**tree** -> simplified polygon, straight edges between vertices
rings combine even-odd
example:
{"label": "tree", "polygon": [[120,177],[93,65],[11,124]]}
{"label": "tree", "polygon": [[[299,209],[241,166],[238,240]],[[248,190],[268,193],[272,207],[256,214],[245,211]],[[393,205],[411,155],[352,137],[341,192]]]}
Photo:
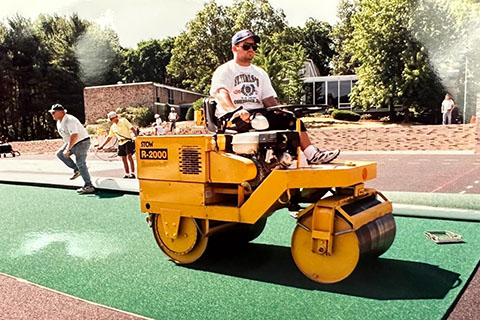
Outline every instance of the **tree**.
{"label": "tree", "polygon": [[358,62],[354,61],[351,53],[346,49],[350,40],[352,40],[354,28],[351,21],[352,17],[358,10],[354,0],[343,0],[339,3],[337,16],[341,21],[332,29],[332,38],[333,40],[335,53],[332,60],[333,68],[333,74],[338,75],[348,75],[355,74],[355,68],[358,67]]}
{"label": "tree", "polygon": [[331,39],[332,27],[327,22],[323,22],[310,18],[306,22],[304,27],[291,28],[294,36],[295,34],[294,41],[289,44],[299,43],[305,50],[307,58],[312,60],[318,69],[321,75],[326,76],[331,72],[331,62],[334,55],[334,48],[332,38]]}
{"label": "tree", "polygon": [[432,109],[436,107],[435,97],[443,90],[441,83],[430,62],[427,51],[413,36],[413,31],[415,0],[359,0],[359,11],[352,16],[352,23],[354,28],[352,40],[348,42],[346,49],[354,61],[358,61],[359,67],[355,69],[359,79],[357,85],[352,89],[351,99],[354,106],[366,108],[371,107],[389,106],[391,117],[395,117],[394,106],[400,104],[407,108],[413,107],[418,109],[425,108]]}
{"label": "tree", "polygon": [[[116,81],[120,48],[116,35],[111,30],[101,29],[75,15],[69,18],[54,16],[41,15],[33,22],[18,15],[8,19],[6,25],[0,24],[0,135],[5,135],[11,140],[26,140],[52,138],[56,136],[55,124],[46,110],[54,103],[61,103],[68,108],[69,112],[83,120],[84,115],[83,104],[83,87],[87,84],[96,84],[101,80],[109,82]],[[102,71],[85,68],[92,60],[98,66],[104,63],[108,68],[98,68]],[[114,52],[112,61],[105,61],[105,54],[95,55],[94,48],[104,51],[107,55]],[[92,78],[83,78],[90,82],[84,83],[80,75],[86,75],[85,70],[91,71]]]}
{"label": "tree", "polygon": [[123,62],[121,68],[121,76],[123,81],[128,82],[154,81],[160,83],[172,84],[172,80],[168,76],[166,68],[170,61],[175,39],[171,37],[163,40],[153,40],[140,42],[137,49],[130,49],[125,51],[123,55]]}
{"label": "tree", "polygon": [[284,35],[280,34],[274,36],[263,40],[253,61],[254,64],[261,67],[269,74],[273,87],[278,95],[278,99],[281,103],[290,104],[298,103],[302,93],[303,79],[302,69],[304,62],[307,58],[305,49],[298,43],[288,44],[283,41]]}
{"label": "tree", "polygon": [[87,86],[91,86],[109,83],[115,83],[120,80],[120,66],[122,62],[121,47],[119,43],[118,37],[113,30],[106,28],[102,28],[94,24],[90,24],[87,28],[84,34],[81,35],[76,43],[75,50],[75,54],[80,66],[80,73],[82,82]]}

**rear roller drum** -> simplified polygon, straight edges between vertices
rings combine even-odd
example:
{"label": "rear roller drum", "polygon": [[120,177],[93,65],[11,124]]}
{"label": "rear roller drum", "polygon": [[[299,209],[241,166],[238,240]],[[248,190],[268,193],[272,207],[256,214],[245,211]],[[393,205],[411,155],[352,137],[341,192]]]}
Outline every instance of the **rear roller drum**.
{"label": "rear roller drum", "polygon": [[172,237],[167,234],[164,228],[160,214],[155,214],[153,218],[153,231],[155,239],[161,250],[177,264],[187,264],[192,263],[201,257],[205,251],[208,243],[208,238],[201,235],[205,233],[208,221],[204,220],[196,220],[193,218],[185,217],[181,217],[178,230],[178,234],[176,237]]}

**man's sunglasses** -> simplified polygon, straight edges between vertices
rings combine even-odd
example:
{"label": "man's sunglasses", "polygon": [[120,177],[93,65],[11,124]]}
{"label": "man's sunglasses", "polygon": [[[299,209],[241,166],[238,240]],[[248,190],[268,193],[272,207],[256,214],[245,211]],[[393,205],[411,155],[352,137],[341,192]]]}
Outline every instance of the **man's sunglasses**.
{"label": "man's sunglasses", "polygon": [[243,50],[247,51],[251,48],[252,48],[254,52],[255,51],[258,49],[258,45],[254,43],[245,43],[241,46]]}

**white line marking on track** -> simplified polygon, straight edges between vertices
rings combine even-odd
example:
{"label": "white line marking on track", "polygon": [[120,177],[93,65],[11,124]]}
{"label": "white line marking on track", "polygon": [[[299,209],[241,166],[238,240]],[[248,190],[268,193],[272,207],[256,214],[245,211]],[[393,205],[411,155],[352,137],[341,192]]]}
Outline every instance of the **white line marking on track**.
{"label": "white line marking on track", "polygon": [[420,161],[427,162],[431,160],[429,159],[418,159],[418,161]]}
{"label": "white line marking on track", "polygon": [[413,165],[416,165],[420,163],[418,162],[407,162],[407,164],[411,165],[409,164]]}
{"label": "white line marking on track", "polygon": [[392,159],[388,159],[386,160],[393,161],[399,161],[399,159],[391,158]]}
{"label": "white line marking on track", "polygon": [[457,162],[460,160],[458,159],[443,159],[444,161]]}
{"label": "white line marking on track", "polygon": [[464,191],[458,192],[461,194],[462,194],[466,193],[465,189]]}
{"label": "white line marking on track", "polygon": [[474,187],[472,186],[467,186],[466,189],[470,189]]}
{"label": "white line marking on track", "polygon": [[480,181],[477,180],[473,183],[478,184]]}

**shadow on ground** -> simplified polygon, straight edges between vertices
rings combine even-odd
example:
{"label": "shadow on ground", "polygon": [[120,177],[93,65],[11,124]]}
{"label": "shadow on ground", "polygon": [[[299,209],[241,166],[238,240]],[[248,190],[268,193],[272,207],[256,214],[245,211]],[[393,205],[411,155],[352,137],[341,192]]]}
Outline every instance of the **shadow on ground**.
{"label": "shadow on ground", "polygon": [[381,258],[359,265],[352,275],[346,279],[336,284],[319,284],[305,277],[296,266],[291,256],[289,247],[251,243],[243,246],[231,247],[216,247],[206,252],[202,259],[193,264],[184,266],[188,268],[270,283],[310,290],[317,290],[380,300],[435,299],[443,299],[450,290],[461,284],[460,274],[429,264],[420,262]]}

